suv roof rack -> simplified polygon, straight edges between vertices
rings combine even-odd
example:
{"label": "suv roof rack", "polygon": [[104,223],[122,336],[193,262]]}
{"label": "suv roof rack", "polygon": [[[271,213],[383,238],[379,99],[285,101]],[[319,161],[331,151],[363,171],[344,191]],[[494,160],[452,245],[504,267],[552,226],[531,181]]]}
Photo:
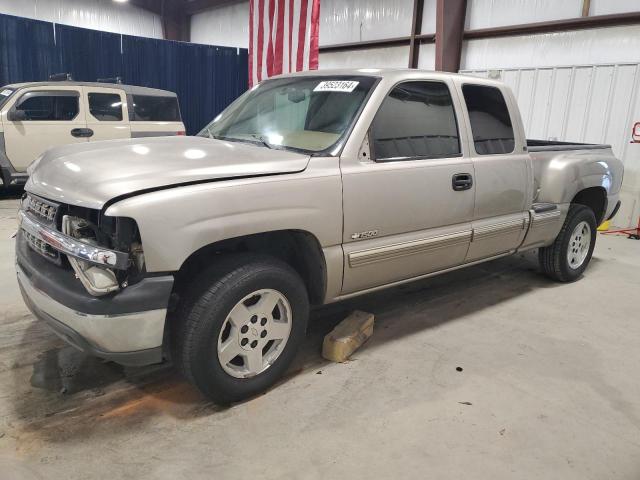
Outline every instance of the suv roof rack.
{"label": "suv roof rack", "polygon": [[97,82],[102,83],[107,83],[122,84],[122,78],[121,76],[117,76],[115,77],[103,78],[99,78],[98,77]]}
{"label": "suv roof rack", "polygon": [[49,76],[49,81],[72,81],[73,79],[71,74],[69,73],[56,73],[58,74],[53,74]]}

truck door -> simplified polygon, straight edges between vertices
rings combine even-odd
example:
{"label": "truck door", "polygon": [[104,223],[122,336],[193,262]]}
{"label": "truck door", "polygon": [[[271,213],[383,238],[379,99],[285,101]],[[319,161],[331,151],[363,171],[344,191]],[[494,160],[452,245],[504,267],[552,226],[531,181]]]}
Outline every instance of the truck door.
{"label": "truck door", "polygon": [[473,216],[473,237],[466,260],[468,262],[512,251],[520,245],[524,237],[528,223],[528,207],[530,203],[530,181],[528,168],[529,156],[524,147],[525,142],[521,127],[514,130],[514,125],[519,126],[519,116],[510,115],[510,109],[500,88],[488,85],[462,84],[461,88],[472,138],[470,145],[475,174],[475,204]]}
{"label": "truck door", "polygon": [[87,87],[83,87],[85,107],[87,123],[87,127],[92,133],[88,141],[130,138],[130,126],[125,93],[123,90],[106,88]]}
{"label": "truck door", "polygon": [[81,87],[63,86],[44,86],[30,88],[17,96],[15,101],[6,105],[2,112],[4,122],[6,155],[17,172],[24,172],[31,162],[46,150],[53,147],[72,143],[87,142],[85,113],[81,100]]}
{"label": "truck door", "polygon": [[403,82],[392,88],[380,106],[369,130],[370,154],[356,159],[341,159],[343,182],[344,221],[343,244],[345,258],[343,294],[350,293],[419,276],[463,263],[470,243],[474,196],[473,165],[465,153],[466,136],[461,140],[457,109],[451,95],[452,82],[446,81],[420,81]]}

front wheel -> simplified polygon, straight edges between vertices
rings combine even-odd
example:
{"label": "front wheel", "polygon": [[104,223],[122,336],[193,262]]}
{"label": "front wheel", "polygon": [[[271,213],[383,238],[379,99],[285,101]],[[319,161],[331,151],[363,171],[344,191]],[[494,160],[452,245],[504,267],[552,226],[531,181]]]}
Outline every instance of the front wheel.
{"label": "front wheel", "polygon": [[303,282],[297,273],[285,263],[273,258],[260,256],[238,255],[226,259],[207,270],[193,282],[179,308],[174,343],[174,360],[178,367],[201,392],[218,403],[224,404],[244,399],[265,390],[279,379],[290,364],[305,334],[309,308],[307,293]]}
{"label": "front wheel", "polygon": [[544,273],[552,279],[563,282],[571,282],[577,280],[588,266],[595,246],[597,228],[595,216],[592,210],[584,205],[572,204],[569,209],[568,213],[562,228],[552,245],[539,249],[539,263]]}

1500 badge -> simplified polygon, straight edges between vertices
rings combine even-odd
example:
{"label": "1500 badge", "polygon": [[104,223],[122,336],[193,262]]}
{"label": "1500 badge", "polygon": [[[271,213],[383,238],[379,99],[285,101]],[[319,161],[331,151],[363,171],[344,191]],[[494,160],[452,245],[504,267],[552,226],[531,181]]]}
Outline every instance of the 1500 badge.
{"label": "1500 badge", "polygon": [[370,238],[374,237],[378,235],[378,230],[371,230],[369,231],[355,233],[351,235],[351,239],[357,240],[358,239],[363,239]]}

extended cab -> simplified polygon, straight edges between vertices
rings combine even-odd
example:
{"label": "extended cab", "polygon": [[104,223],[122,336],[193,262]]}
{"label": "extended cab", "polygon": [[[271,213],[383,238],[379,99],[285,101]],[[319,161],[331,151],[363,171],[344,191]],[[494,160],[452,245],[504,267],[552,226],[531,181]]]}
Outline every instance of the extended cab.
{"label": "extended cab", "polygon": [[542,272],[562,283],[578,279],[588,265],[596,242],[596,226],[616,213],[624,168],[608,146],[527,141],[514,96],[506,85],[490,80],[421,70],[363,70],[310,72],[268,79],[244,94],[195,137],[138,139],[69,146],[51,150],[39,159],[26,186],[17,238],[17,276],[25,301],[35,316],[49,323],[60,336],[86,352],[126,364],[147,364],[170,358],[203,393],[220,402],[239,400],[267,388],[283,374],[304,337],[310,305],[320,305],[538,247]]}
{"label": "extended cab", "polygon": [[62,81],[51,81],[8,85],[0,88],[0,179],[4,185],[23,185],[28,177],[27,170],[30,164],[46,150],[52,147],[75,143],[84,143],[102,140],[177,135],[186,133],[182,122],[176,94],[168,91],[120,84]]}

